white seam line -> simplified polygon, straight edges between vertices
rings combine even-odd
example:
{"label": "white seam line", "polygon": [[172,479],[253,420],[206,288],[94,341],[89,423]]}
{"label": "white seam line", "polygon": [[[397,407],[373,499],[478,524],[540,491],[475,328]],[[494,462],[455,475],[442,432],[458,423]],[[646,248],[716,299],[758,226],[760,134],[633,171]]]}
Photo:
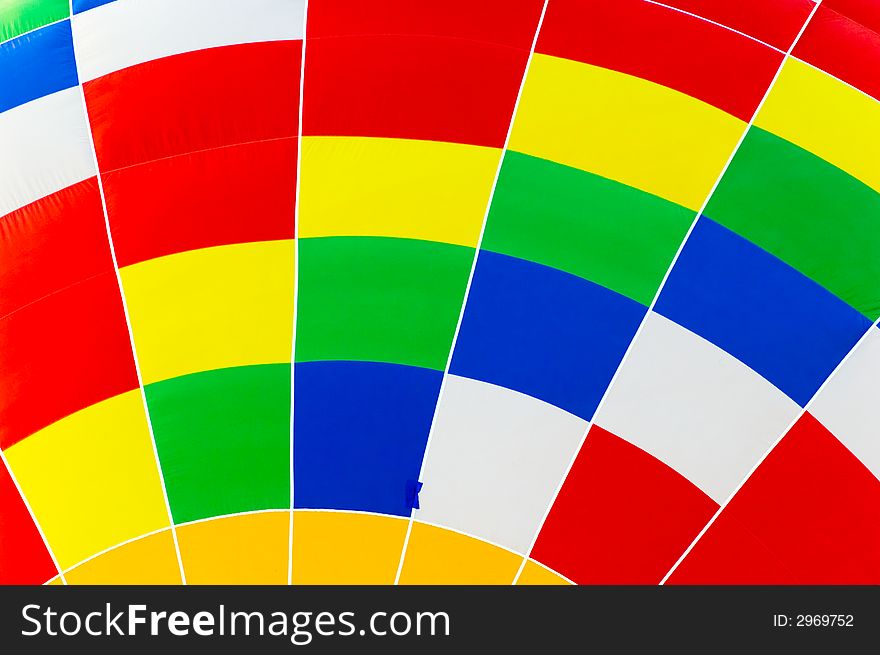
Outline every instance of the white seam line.
{"label": "white seam line", "polygon": [[741,36],[764,46],[781,54],[785,54],[785,51],[758,38],[719,22],[715,21],[704,16],[687,11],[683,9],[665,4],[656,0],[644,0],[644,2],[668,9],[669,10],[689,16],[700,20]]}
{"label": "white seam line", "polygon": [[219,515],[214,515],[182,522],[176,524],[176,527],[185,527],[213,521],[246,516],[279,513],[287,514],[289,510],[286,508],[269,508],[265,509],[248,510]]}
{"label": "white seam line", "polygon": [[[89,556],[65,569],[62,573],[68,573],[81,566],[112,551],[116,550],[130,544],[171,530],[171,526],[167,525],[122,541]],[[184,527],[212,521],[251,515],[277,513],[287,513],[288,509],[272,509],[252,510],[228,514],[202,518],[176,524],[176,528]]]}
{"label": "white seam line", "polygon": [[295,367],[299,278],[299,236],[303,124],[304,87],[306,54],[308,11],[308,0],[305,0],[303,12],[301,63],[300,69],[297,141],[297,157],[294,208],[294,257],[293,308],[291,342],[290,375],[289,476],[290,512],[288,547],[288,564],[287,585],[293,585],[294,496],[294,437]]}
{"label": "white seam line", "polygon": [[702,215],[755,121],[772,90],[783,69],[788,57],[800,38],[820,4],[821,0],[811,11],[790,47],[783,57],[761,100],[758,104],[727,160],[707,195],[679,246],[649,306],[596,408],[589,425],[559,483],[535,532],[530,546],[512,583],[515,585],[521,575],[527,560],[530,556],[549,514],[552,509],[565,482],[584,445],[589,433],[621,373],[661,294],[670,275]]}
{"label": "white seam line", "polygon": [[[110,552],[139,541],[172,530],[169,525],[132,537],[93,554],[61,571],[52,579],[72,571],[93,560]],[[288,508],[272,508],[268,509],[251,510],[201,518],[176,524],[177,528],[185,527],[227,519],[247,516],[288,513]],[[295,510],[299,512],[334,514],[348,514],[368,516],[399,521],[408,521],[407,517],[378,512],[361,510],[347,510],[316,508],[304,508]],[[476,540],[512,554],[522,555],[516,551],[495,542],[487,540],[477,535],[466,532],[441,524],[424,521],[419,521],[419,523]],[[533,560],[536,564],[571,583],[576,584],[562,574],[546,565]]]}
{"label": "white seam line", "polygon": [[33,523],[36,528],[45,547],[56,569],[57,575],[65,586],[67,583],[64,573],[35,514],[14,473],[6,457],[4,450],[0,448],[0,461],[7,471],[20,497],[28,512]]}
{"label": "white seam line", "polygon": [[[136,375],[156,466],[177,557],[182,584],[186,584],[185,572],[163,471],[158,452],[149,408],[135,343],[126,296],[123,285],[110,224],[100,165],[98,159],[92,126],[84,91],[83,80],[79,78],[75,44],[74,45],[74,59],[77,70],[78,86],[83,109],[101,202],[106,234],[125,318]],[[70,0],[71,16],[73,0]]]}
{"label": "white seam line", "polygon": [[[674,11],[685,14],[728,30],[754,41],[784,55],[785,51],[748,34],[742,32],[723,24],[673,6],[667,5],[656,0],[643,0],[646,2]],[[827,75],[837,81],[864,95],[875,102],[880,102],[880,99],[829,72],[819,66],[794,55],[789,52],[788,58],[793,59]],[[853,22],[863,26],[862,24],[848,17],[847,18]]]}
{"label": "white seam line", "polygon": [[479,536],[475,534],[439,523],[419,519],[418,521],[412,521],[426,526],[450,532],[479,542],[513,555],[522,556],[522,553],[500,543]]}
{"label": "white seam line", "polygon": [[859,93],[875,103],[880,103],[880,99],[872,95],[866,91],[840,78],[816,65],[794,55],[789,55],[789,58],[809,67],[820,73],[853,90]]}
{"label": "white seam line", "polygon": [[[509,121],[507,132],[499,157],[494,178],[486,205],[479,235],[475,248],[470,271],[461,305],[459,316],[450,346],[447,361],[444,369],[420,467],[418,479],[422,478],[436,424],[439,409],[445,389],[456,344],[467,304],[491,206],[509,144],[515,120],[548,5],[549,0],[544,1],[533,37],[516,98]],[[395,577],[394,584],[399,584],[413,525],[415,511],[413,507],[410,511],[409,521]]]}
{"label": "white seam line", "polygon": [[561,573],[538,561],[530,558],[529,557],[528,561],[539,567],[560,578],[564,580],[569,584],[573,586],[578,586],[577,583],[572,580]]}
{"label": "white seam line", "polygon": [[69,573],[78,568],[104,555],[128,545],[170,530],[171,526],[165,526],[130,538],[97,552],[70,566],[64,570],[65,574]]}
{"label": "white seam line", "polygon": [[[701,539],[736,495],[748,482],[752,476],[772,452],[784,439],[801,419],[808,413],[809,409],[829,383],[859,348],[862,343],[872,334],[872,330],[877,330],[880,319],[876,319],[833,370],[778,438],[774,440],[741,481],[720,506],[711,518],[677,560],[672,567],[661,580],[659,585],[664,585]],[[842,444],[846,448],[846,444]]]}
{"label": "white seam line", "polygon": [[61,23],[72,19],[72,14],[56,20],[33,28],[27,31],[7,39],[0,42],[0,47],[1,47],[13,41],[30,35],[38,31]]}

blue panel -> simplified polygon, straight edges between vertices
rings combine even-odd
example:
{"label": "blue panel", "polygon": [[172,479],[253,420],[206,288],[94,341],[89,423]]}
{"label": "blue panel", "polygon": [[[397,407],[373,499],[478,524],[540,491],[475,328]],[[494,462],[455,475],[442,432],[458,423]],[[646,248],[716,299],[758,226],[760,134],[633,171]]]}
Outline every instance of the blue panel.
{"label": "blue panel", "polygon": [[294,502],[296,508],[354,510],[369,511],[409,517],[412,509],[412,484],[418,477],[442,379],[442,372],[394,364],[363,362],[309,362],[295,364],[294,447]]}
{"label": "blue panel", "polygon": [[109,3],[116,0],[73,0],[72,6],[74,15]]}
{"label": "blue panel", "polygon": [[658,312],[717,345],[759,373],[798,403],[803,406],[871,324],[862,314],[790,266],[740,236],[705,217],[701,217],[673,269],[655,307]]}
{"label": "blue panel", "polygon": [[562,271],[528,261],[483,250],[479,256],[450,371],[455,374],[485,381],[527,394],[559,407],[586,420],[590,419],[646,311],[644,306],[606,288]]}
{"label": "blue panel", "polygon": [[0,113],[33,100],[73,86],[78,84],[70,21],[65,20],[18,37],[0,45]]}

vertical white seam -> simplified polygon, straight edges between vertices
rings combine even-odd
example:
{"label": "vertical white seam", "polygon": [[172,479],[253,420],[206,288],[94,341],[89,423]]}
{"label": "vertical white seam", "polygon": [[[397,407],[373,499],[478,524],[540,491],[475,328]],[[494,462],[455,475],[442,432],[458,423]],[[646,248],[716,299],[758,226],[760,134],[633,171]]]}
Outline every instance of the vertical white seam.
{"label": "vertical white seam", "polygon": [[[471,267],[466,285],[458,319],[450,347],[439,390],[419,471],[419,480],[422,477],[437,420],[438,410],[443,397],[455,348],[465,311],[485,230],[493,199],[509,144],[516,116],[547,8],[549,0],[544,1],[533,37],[518,91],[509,122],[504,142],[499,157],[493,181],[487,201],[479,235],[474,251]],[[394,581],[395,586],[399,583],[412,530],[415,509],[411,509],[409,520]]]}
{"label": "vertical white seam", "polygon": [[292,586],[293,572],[294,507],[294,409],[295,397],[294,392],[297,322],[299,279],[299,233],[302,155],[303,113],[308,11],[308,0],[304,0],[302,42],[299,88],[297,156],[296,172],[294,218],[294,273],[292,331],[290,369],[290,392],[289,473],[290,511],[288,549],[288,570],[287,583]]}
{"label": "vertical white seam", "polygon": [[[818,1],[809,14],[788,50],[784,55],[762,98],[757,106],[702,204],[678,248],[649,306],[606,389],[595,409],[591,422],[592,427],[621,372],[637,341],[661,294],[672,271],[702,215],[754,123],[780,75],[788,58],[817,10],[821,0]],[[516,584],[532,551],[550,512],[589,434],[589,427],[580,442],[547,507],[543,517],[535,532],[530,546],[517,572],[512,584]]]}
{"label": "vertical white seam", "polygon": [[6,469],[19,495],[29,514],[56,569],[57,575],[61,578],[63,584],[68,585],[62,569],[37,518],[12,469],[8,462],[4,451],[0,448],[0,461]]}
{"label": "vertical white seam", "polygon": [[[140,393],[158,474],[160,479],[162,491],[179,567],[182,585],[187,583],[175,524],[171,509],[161,462],[159,456],[139,362],[125,293],[119,268],[109,218],[100,165],[98,160],[94,137],[83,87],[83,82],[78,73],[78,61],[76,61],[76,46],[74,38],[74,56],[77,69],[78,85],[92,154],[102,207],[106,234],[123,309]],[[73,0],[70,0],[71,17]]]}

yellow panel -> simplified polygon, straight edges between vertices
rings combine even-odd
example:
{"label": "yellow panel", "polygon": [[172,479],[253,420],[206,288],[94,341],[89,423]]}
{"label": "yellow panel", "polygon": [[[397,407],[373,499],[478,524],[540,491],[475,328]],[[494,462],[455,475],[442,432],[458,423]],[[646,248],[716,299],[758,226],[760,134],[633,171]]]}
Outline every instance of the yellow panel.
{"label": "yellow panel", "polygon": [[292,239],[214,247],[176,254],[139,263],[122,269],[121,273],[142,373],[145,384],[195,372],[243,365],[290,362],[292,334],[294,250]]}
{"label": "yellow panel", "polygon": [[113,549],[72,569],[65,574],[68,584],[75,585],[95,584],[100,585],[124,585],[181,584],[180,572],[172,535],[169,529],[131,542]]}
{"label": "yellow panel", "polygon": [[44,584],[52,586],[63,586],[64,583],[62,581],[60,577],[57,576]]}
{"label": "yellow panel", "polygon": [[510,140],[511,149],[591,172],[649,192],[696,211],[700,208],[745,128],[744,122],[702,101],[649,81],[599,67],[536,53],[532,61]]}
{"label": "yellow panel", "polygon": [[342,512],[313,512],[297,511],[294,515],[293,567],[293,584],[393,584],[409,520],[401,518]]}
{"label": "yellow panel", "polygon": [[156,461],[144,413],[140,391],[136,390],[109,399],[66,417],[9,448],[6,452],[7,458],[62,568],[66,569],[97,553],[130,539],[166,526],[169,522]]}
{"label": "yellow panel", "polygon": [[351,137],[304,137],[302,147],[299,225],[299,237],[338,236],[386,236],[438,241],[474,247],[477,243],[501,150],[477,146],[431,141]]}
{"label": "yellow panel", "polygon": [[798,60],[788,59],[772,91],[757,117],[755,124],[817,155],[852,175],[880,192],[880,103],[861,92]]}
{"label": "yellow panel", "polygon": [[412,531],[399,584],[486,584],[511,585],[522,560],[521,556],[482,541],[446,529],[415,522]]}
{"label": "yellow panel", "polygon": [[187,584],[287,584],[289,552],[289,512],[265,512],[209,520],[177,527],[177,533]]}
{"label": "yellow panel", "polygon": [[532,560],[528,560],[517,582],[518,585],[570,585],[571,583],[548,569]]}

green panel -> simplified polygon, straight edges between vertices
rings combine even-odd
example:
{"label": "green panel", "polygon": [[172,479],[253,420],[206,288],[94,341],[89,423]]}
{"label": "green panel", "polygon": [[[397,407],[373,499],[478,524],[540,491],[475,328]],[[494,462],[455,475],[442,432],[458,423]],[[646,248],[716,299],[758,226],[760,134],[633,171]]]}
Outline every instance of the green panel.
{"label": "green panel", "polygon": [[873,320],[880,314],[880,195],[855,178],[815,155],[766,131],[752,127],[707,207],[706,215],[773,254],[814,280]]}
{"label": "green panel", "polygon": [[645,305],[650,304],[672,259],[695,216],[693,211],[639,190],[593,174],[546,160],[508,151],[504,160],[482,244],[483,248],[560,269],[611,289]]}
{"label": "green panel", "polygon": [[474,254],[475,249],[443,243],[408,239],[372,237],[321,237],[302,239],[299,244],[299,279],[296,345],[296,361],[341,360],[372,361],[403,364],[443,370],[447,360]]}
{"label": "green panel", "polygon": [[274,364],[228,368],[191,374],[149,385],[145,388],[157,447],[174,520],[178,523],[214,516],[263,509],[287,509],[290,505],[289,479],[290,407],[290,364]]}
{"label": "green panel", "polygon": [[0,0],[0,41],[4,41],[47,24],[60,20],[69,16],[69,0]]}

